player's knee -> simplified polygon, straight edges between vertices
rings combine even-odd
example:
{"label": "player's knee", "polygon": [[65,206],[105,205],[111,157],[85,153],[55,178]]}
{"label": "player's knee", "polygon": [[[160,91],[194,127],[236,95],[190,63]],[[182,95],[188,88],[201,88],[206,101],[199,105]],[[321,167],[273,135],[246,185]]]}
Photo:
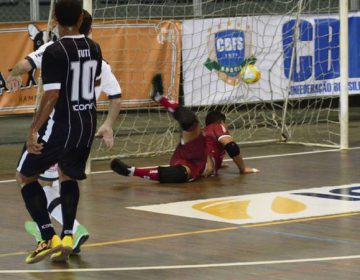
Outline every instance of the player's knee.
{"label": "player's knee", "polygon": [[230,158],[231,157],[232,158],[240,154],[240,149],[238,145],[233,141],[230,141],[232,142],[227,143],[224,148],[228,154]]}
{"label": "player's knee", "polygon": [[24,183],[22,175],[18,172],[16,172],[15,177],[16,183],[19,185],[17,186],[23,187]]}
{"label": "player's knee", "polygon": [[178,107],[175,111],[174,113],[174,117],[179,123],[182,129],[186,131],[191,130],[197,123],[198,125],[198,120],[195,114],[195,113],[188,109],[183,107]]}
{"label": "player's knee", "polygon": [[19,172],[17,171],[15,175],[16,183],[17,181],[18,186],[22,188],[26,185],[32,182],[36,181],[36,177],[27,177],[23,175]]}
{"label": "player's knee", "polygon": [[163,167],[159,167],[159,182],[162,183],[183,183],[187,181],[188,179],[188,173],[185,167],[181,165],[177,165],[175,166]]}

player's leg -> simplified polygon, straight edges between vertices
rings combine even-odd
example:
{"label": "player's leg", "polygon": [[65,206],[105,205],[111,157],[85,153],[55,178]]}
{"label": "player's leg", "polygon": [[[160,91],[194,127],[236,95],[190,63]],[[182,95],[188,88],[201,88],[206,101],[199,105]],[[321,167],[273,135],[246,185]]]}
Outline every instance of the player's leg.
{"label": "player's leg", "polygon": [[[48,204],[47,205],[48,211],[52,218],[53,218],[62,225],[63,225],[62,211],[60,199],[59,180],[58,166],[59,165],[55,164],[39,176],[39,181],[42,186],[46,196]],[[85,226],[82,225],[75,219],[73,228],[74,236],[73,253],[76,254],[80,253],[81,249],[80,248],[82,244],[84,244],[89,237],[89,233]],[[25,224],[25,229],[30,235],[34,236],[37,242],[42,240],[41,235],[36,223],[32,221],[26,221]]]}
{"label": "player's leg", "polygon": [[143,167],[139,167],[129,166],[123,162],[119,159],[114,159],[111,163],[112,170],[121,175],[126,176],[134,176],[156,181],[158,181],[161,183],[183,183],[187,181],[189,177],[190,172],[188,167],[183,165],[169,166]]}
{"label": "player's leg", "polygon": [[42,187],[37,179],[37,175],[47,163],[43,159],[43,153],[46,154],[46,150],[40,155],[29,154],[24,147],[17,169],[16,180],[21,189],[22,196],[29,214],[37,224],[41,232],[41,236],[42,240],[39,242],[38,246],[26,259],[26,263],[34,263],[40,261],[49,255],[60,250],[61,250],[61,243],[59,238],[56,234],[53,226],[50,220],[47,210],[47,202],[45,194]]}
{"label": "player's leg", "polygon": [[[44,187],[45,193],[48,200],[48,211],[52,217],[58,221],[63,226],[62,209],[60,198],[59,179],[53,182],[51,187]],[[75,217],[73,228],[73,250],[72,254],[79,254],[81,250],[81,246],[90,238],[89,233],[87,229],[84,225],[80,224],[78,220]]]}
{"label": "player's leg", "polygon": [[74,241],[73,240],[73,228],[80,196],[79,187],[77,180],[81,180],[86,179],[85,171],[85,167],[90,151],[91,146],[87,147],[80,147],[67,149],[63,154],[61,159],[58,164],[59,177],[60,181],[60,197],[62,209],[63,224],[62,237],[62,242],[63,250],[60,252],[52,255],[51,258],[54,261],[66,261],[73,250]]}
{"label": "player's leg", "polygon": [[71,177],[68,176],[59,169],[60,182],[61,186],[60,191],[60,205],[57,206],[61,208],[63,224],[63,229],[61,234],[62,240],[62,251],[56,253],[51,256],[51,260],[55,262],[62,262],[67,261],[73,249],[73,227],[76,215],[79,198],[79,189],[77,181]]}
{"label": "player's leg", "polygon": [[[59,181],[57,180],[53,182],[45,182],[52,185],[45,185],[43,188],[46,195],[47,200],[48,204],[47,209],[52,218],[53,218],[63,226],[62,210],[60,198]],[[73,229],[73,254],[79,254],[81,250],[81,246],[87,241],[89,237],[89,233],[86,227],[79,223],[75,218]],[[37,241],[42,241],[41,235],[36,223],[32,221],[26,221],[25,224],[25,229],[30,235],[34,236]]]}
{"label": "player's leg", "polygon": [[158,102],[163,106],[171,113],[172,113],[175,119],[179,124],[182,129],[182,140],[184,144],[196,138],[200,135],[201,131],[201,126],[200,128],[199,122],[194,112],[185,107],[181,107],[178,103],[172,101],[163,95],[163,84],[161,75],[158,74],[153,77],[152,83],[153,87],[151,97],[154,101]]}

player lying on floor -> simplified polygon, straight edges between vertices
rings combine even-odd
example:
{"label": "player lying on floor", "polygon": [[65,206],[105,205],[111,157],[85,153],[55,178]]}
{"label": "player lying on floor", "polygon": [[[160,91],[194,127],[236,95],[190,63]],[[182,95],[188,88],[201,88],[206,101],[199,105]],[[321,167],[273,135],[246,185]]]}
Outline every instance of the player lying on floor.
{"label": "player lying on floor", "polygon": [[211,111],[206,117],[206,127],[202,129],[196,116],[193,112],[186,108],[182,107],[163,96],[163,90],[162,77],[158,74],[153,79],[153,84],[152,99],[165,107],[172,114],[179,124],[182,130],[180,142],[176,148],[170,160],[170,166],[142,167],[129,166],[119,159],[114,159],[111,163],[112,170],[121,175],[126,176],[135,176],[157,181],[161,183],[182,183],[195,180],[201,176],[208,176],[217,174],[226,152],[230,156],[239,169],[240,174],[245,174],[259,172],[257,169],[246,166],[241,156],[239,147],[234,141],[226,127],[225,122],[225,115],[217,111]]}
{"label": "player lying on floor", "polygon": [[[100,84],[101,91],[96,92],[97,99],[102,91],[106,94],[110,102],[109,107],[109,111],[106,120],[98,130],[97,135],[103,135],[103,140],[106,146],[111,148],[114,142],[112,126],[118,115],[120,110],[121,90],[120,86],[111,70],[110,65],[103,60],[102,63],[101,86]],[[57,164],[41,174],[39,178],[45,192],[48,204],[48,211],[51,216],[62,225],[63,223],[62,212],[60,200],[59,185],[59,175],[57,169]],[[41,46],[38,50],[27,55],[26,58],[20,61],[14,66],[7,79],[7,86],[10,91],[17,91],[21,87],[22,75],[36,68],[40,70],[42,61],[43,54],[46,48],[55,42],[51,41]],[[73,230],[74,235],[73,254],[80,254],[81,246],[89,237],[89,233],[85,226],[81,224],[75,219]],[[91,33],[92,17],[86,10],[83,10],[83,20],[79,32],[87,36]],[[34,221],[26,221],[25,228],[29,234],[34,236],[37,242],[41,242],[42,238],[37,225]]]}

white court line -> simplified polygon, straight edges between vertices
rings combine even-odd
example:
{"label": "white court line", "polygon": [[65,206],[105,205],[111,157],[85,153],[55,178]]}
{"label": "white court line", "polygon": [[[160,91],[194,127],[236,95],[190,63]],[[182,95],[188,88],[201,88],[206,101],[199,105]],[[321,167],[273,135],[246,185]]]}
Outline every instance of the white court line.
{"label": "white court line", "polygon": [[6,180],[0,181],[0,183],[11,183],[16,181],[13,179],[11,180]]}
{"label": "white court line", "polygon": [[78,272],[94,272],[117,271],[135,271],[158,270],[187,269],[206,268],[228,267],[241,266],[248,266],[267,265],[280,264],[297,263],[314,262],[331,261],[340,260],[359,259],[360,255],[353,255],[349,256],[328,257],[320,258],[297,259],[289,260],[262,261],[250,262],[245,262],[223,263],[206,264],[190,265],[182,265],[160,266],[127,267],[100,268],[90,268],[68,269],[55,269],[33,270],[0,270],[0,274],[11,274],[34,273],[57,273],[61,272],[65,273]]}
{"label": "white court line", "polygon": [[[313,151],[294,153],[280,154],[276,154],[263,156],[249,157],[245,157],[244,160],[264,159],[269,158],[274,158],[292,156],[304,155],[313,154],[323,153],[332,152],[338,152],[343,150],[337,149],[331,149],[329,150],[325,150]],[[98,171],[92,172],[89,174],[101,174],[114,172],[111,170],[106,170],[104,171]],[[13,180],[8,180],[0,181],[0,185],[2,183],[10,183],[15,182],[14,178]],[[353,147],[351,148],[346,149],[348,150],[359,150],[360,148],[360,147]],[[223,161],[232,161],[232,159],[226,159]]]}

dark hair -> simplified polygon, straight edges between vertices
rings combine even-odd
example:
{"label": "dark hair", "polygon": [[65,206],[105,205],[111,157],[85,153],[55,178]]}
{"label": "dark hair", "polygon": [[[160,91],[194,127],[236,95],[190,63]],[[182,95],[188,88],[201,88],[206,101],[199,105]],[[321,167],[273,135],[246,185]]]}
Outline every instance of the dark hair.
{"label": "dark hair", "polygon": [[92,24],[92,17],[90,13],[84,9],[83,10],[83,20],[81,25],[79,29],[79,33],[81,34],[85,34],[83,35],[88,36],[90,32]]}
{"label": "dark hair", "polygon": [[226,117],[222,112],[218,111],[209,111],[207,115],[206,114],[205,122],[206,126],[214,123],[224,121],[225,123]]}
{"label": "dark hair", "polygon": [[69,26],[73,26],[77,23],[79,18],[83,11],[82,6],[80,2],[76,0],[58,0],[55,6],[55,15],[60,25],[68,27]]}

